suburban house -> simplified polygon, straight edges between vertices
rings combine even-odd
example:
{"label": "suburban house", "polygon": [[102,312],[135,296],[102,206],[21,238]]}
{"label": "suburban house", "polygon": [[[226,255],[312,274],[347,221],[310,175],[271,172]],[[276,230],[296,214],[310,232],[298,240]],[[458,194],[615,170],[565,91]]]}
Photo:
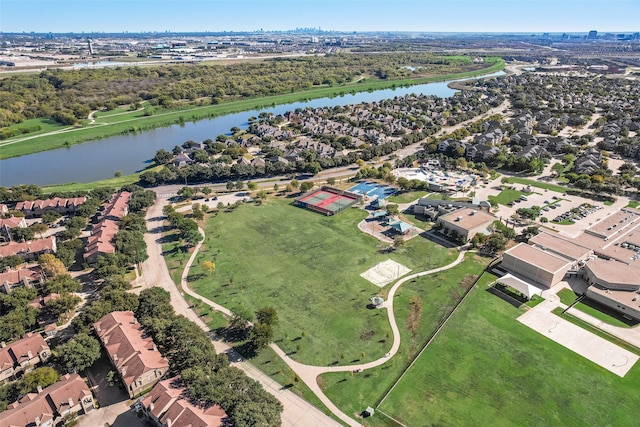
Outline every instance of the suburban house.
{"label": "suburban house", "polygon": [[468,207],[467,207],[439,216],[436,223],[441,226],[444,234],[456,236],[465,240],[465,242],[470,240],[478,233],[491,234],[491,227],[496,218],[495,216],[487,212]]}
{"label": "suburban house", "polygon": [[59,424],[64,416],[71,414],[84,414],[94,409],[94,402],[92,394],[86,384],[78,374],[65,374],[60,380],[44,389],[38,388],[38,393],[29,393],[16,402],[8,406],[0,418],[0,427],[32,426],[45,427],[52,427]]}
{"label": "suburban house", "polygon": [[27,224],[24,217],[14,217],[12,216],[8,218],[0,218],[0,238],[2,238],[6,241],[12,241],[11,233],[14,228],[26,228]]}
{"label": "suburban house", "polygon": [[43,200],[27,201],[17,203],[15,209],[23,212],[27,218],[38,217],[42,216],[42,214],[48,210],[56,211],[58,213],[62,215],[66,215],[74,213],[80,205],[81,205],[86,201],[86,197],[80,197],[78,198],[56,198]]}
{"label": "suburban house", "polygon": [[131,193],[123,191],[114,196],[111,200],[103,205],[101,212],[99,221],[93,226],[90,237],[88,238],[83,257],[87,263],[94,264],[100,256],[113,253],[115,252],[115,247],[113,239],[119,230],[118,221],[128,214],[128,202],[131,196]]}
{"label": "suburban house", "polygon": [[111,360],[131,398],[141,394],[155,385],[165,374],[169,368],[168,360],[161,355],[151,338],[147,336],[142,327],[137,321],[131,311],[110,312],[93,325],[96,333]]}
{"label": "suburban house", "polygon": [[114,196],[111,200],[103,205],[102,210],[101,217],[103,218],[120,219],[128,214],[128,203],[130,198],[132,194],[130,192],[122,191]]}
{"label": "suburban house", "polygon": [[118,222],[108,219],[103,219],[93,226],[91,234],[87,241],[83,257],[87,263],[94,264],[100,256],[116,252],[115,251],[115,246],[112,241],[119,229]]}
{"label": "suburban house", "polygon": [[28,261],[36,260],[40,255],[50,253],[55,253],[57,249],[55,237],[52,236],[47,238],[38,240],[23,242],[11,242],[0,247],[0,258],[14,255],[19,256]]}
{"label": "suburban house", "polygon": [[27,336],[8,345],[3,344],[0,348],[0,383],[20,372],[29,372],[37,365],[43,363],[50,358],[51,354],[50,348],[40,334],[30,332]]}
{"label": "suburban house", "polygon": [[22,268],[16,270],[10,269],[0,274],[0,290],[8,294],[15,288],[20,286],[35,287],[39,287],[43,278],[43,274],[41,268],[38,266],[32,266],[34,267]]}
{"label": "suburban house", "polygon": [[212,405],[205,407],[195,404],[186,393],[186,389],[181,385],[179,376],[158,382],[142,401],[142,411],[150,422],[161,427],[194,427],[198,426],[217,427],[228,425],[227,415],[219,405]]}

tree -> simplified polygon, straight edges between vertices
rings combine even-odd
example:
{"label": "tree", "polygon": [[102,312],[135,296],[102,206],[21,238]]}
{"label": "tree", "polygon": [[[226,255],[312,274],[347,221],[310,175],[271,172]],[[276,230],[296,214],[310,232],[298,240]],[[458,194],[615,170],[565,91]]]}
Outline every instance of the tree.
{"label": "tree", "polygon": [[314,187],[314,183],[310,181],[305,181],[299,185],[301,186],[299,187],[300,191],[304,193],[309,191]]}
{"label": "tree", "polygon": [[300,184],[298,180],[296,179],[294,179],[290,181],[290,185],[294,188],[298,188]]}
{"label": "tree", "polygon": [[200,221],[204,219],[204,212],[201,207],[202,206],[198,203],[194,203],[192,206],[192,214],[194,219]]}
{"label": "tree", "polygon": [[71,277],[69,274],[65,273],[66,274],[59,274],[52,278],[45,281],[43,287],[43,292],[46,296],[46,294],[55,293],[59,294],[76,292],[81,289],[81,283],[77,280]]}
{"label": "tree", "polygon": [[247,183],[247,188],[252,191],[253,191],[257,190],[258,186],[259,185],[255,182],[250,181],[248,182]]}
{"label": "tree", "polygon": [[336,182],[335,178],[331,177],[327,179],[327,184],[332,186],[335,185]]}
{"label": "tree", "polygon": [[61,217],[61,216],[58,212],[51,210],[46,210],[42,215],[42,222],[46,224],[51,224]]}
{"label": "tree", "polygon": [[276,309],[270,306],[264,307],[255,312],[255,318],[258,323],[270,325],[272,326],[278,324],[278,317]]}
{"label": "tree", "polygon": [[490,253],[494,254],[504,249],[506,245],[507,241],[506,237],[500,233],[494,233],[490,238],[486,244],[485,249]]}
{"label": "tree", "polygon": [[39,257],[38,263],[44,271],[47,277],[51,278],[55,278],[59,274],[66,274],[67,270],[63,263],[59,260],[52,254],[44,254]]}
{"label": "tree", "polygon": [[148,258],[146,242],[144,240],[142,233],[126,230],[120,230],[115,237],[115,245],[116,249],[119,253],[124,255],[126,260],[132,264],[142,262]]}
{"label": "tree", "polygon": [[215,272],[216,266],[214,262],[212,261],[207,261],[209,260],[205,261],[202,263],[204,269],[207,273],[209,275],[213,274]]}
{"label": "tree", "polygon": [[235,188],[238,190],[242,190],[244,187],[244,182],[240,180],[238,180],[235,184]]}
{"label": "tree", "polygon": [[387,212],[391,215],[396,215],[399,213],[399,209],[397,204],[387,204],[386,208]]}
{"label": "tree", "polygon": [[158,165],[163,165],[169,163],[173,158],[173,154],[169,152],[164,149],[159,149],[156,153],[152,160]]}
{"label": "tree", "polygon": [[271,325],[260,323],[256,323],[250,330],[248,336],[248,340],[254,351],[258,351],[268,346],[268,344],[272,341],[273,337],[273,330]]}
{"label": "tree", "polygon": [[60,376],[56,370],[50,367],[39,367],[32,371],[25,373],[20,382],[19,388],[21,394],[25,394],[33,392],[36,392],[38,386],[43,388],[48,386],[57,382]]}
{"label": "tree", "polygon": [[29,241],[33,239],[35,233],[33,229],[29,227],[16,227],[11,230],[12,239],[17,242],[24,242]]}
{"label": "tree", "polygon": [[82,371],[91,366],[100,356],[100,344],[96,339],[84,333],[80,333],[75,335],[72,339],[56,347],[53,351],[59,364],[68,372],[77,372]]}
{"label": "tree", "polygon": [[47,309],[54,315],[59,318],[67,314],[73,310],[82,300],[79,296],[69,293],[62,293],[58,298],[49,300],[46,304]]}
{"label": "tree", "polygon": [[185,199],[189,199],[190,198],[194,195],[194,191],[191,187],[185,186],[178,190],[177,194],[181,196]]}
{"label": "tree", "polygon": [[399,177],[396,182],[398,186],[399,186],[401,190],[406,191],[410,189],[411,189],[412,184],[411,183],[408,179],[404,177]]}
{"label": "tree", "polygon": [[393,240],[393,247],[397,249],[398,248],[399,248],[405,244],[405,241],[402,235],[396,235]]}
{"label": "tree", "polygon": [[154,286],[150,288],[142,290],[139,295],[139,301],[137,309],[135,312],[136,317],[142,322],[144,323],[146,318],[159,317],[166,317],[173,316],[174,312],[169,292],[159,287]]}
{"label": "tree", "polygon": [[34,234],[39,234],[41,239],[42,237],[43,239],[43,233],[44,233],[48,230],[48,226],[46,224],[42,223],[34,223],[29,227],[33,230]]}
{"label": "tree", "polygon": [[235,186],[235,185],[232,181],[228,181],[226,184],[226,186],[227,190],[232,191]]}

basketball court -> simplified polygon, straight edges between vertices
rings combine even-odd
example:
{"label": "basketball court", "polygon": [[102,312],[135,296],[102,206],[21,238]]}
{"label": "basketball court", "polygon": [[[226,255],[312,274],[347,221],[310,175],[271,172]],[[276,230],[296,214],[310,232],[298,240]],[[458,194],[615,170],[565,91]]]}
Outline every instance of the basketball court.
{"label": "basketball court", "polygon": [[551,312],[555,305],[545,301],[516,319],[523,324],[572,351],[588,359],[620,377],[624,377],[637,361],[638,356],[630,352],[559,317]]}
{"label": "basketball court", "polygon": [[377,286],[382,287],[394,281],[410,272],[410,269],[390,259],[380,263],[361,274],[360,276]]}

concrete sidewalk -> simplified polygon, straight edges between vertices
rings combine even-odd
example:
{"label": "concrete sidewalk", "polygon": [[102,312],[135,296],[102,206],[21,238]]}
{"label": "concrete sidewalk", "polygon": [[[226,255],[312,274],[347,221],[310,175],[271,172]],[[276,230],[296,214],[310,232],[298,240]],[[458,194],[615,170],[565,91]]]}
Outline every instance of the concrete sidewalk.
{"label": "concrete sidewalk", "polygon": [[552,313],[553,308],[559,307],[557,303],[552,301],[545,301],[519,317],[518,321],[568,349],[588,359],[611,372],[621,377],[625,376],[638,360],[638,356],[582,328],[567,321]]}

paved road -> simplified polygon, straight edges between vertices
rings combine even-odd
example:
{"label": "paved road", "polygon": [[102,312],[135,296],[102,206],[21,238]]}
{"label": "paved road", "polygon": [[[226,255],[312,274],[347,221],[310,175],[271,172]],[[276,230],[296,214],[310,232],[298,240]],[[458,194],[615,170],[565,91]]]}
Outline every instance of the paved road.
{"label": "paved road", "polygon": [[[177,314],[183,315],[195,323],[207,332],[212,333],[203,321],[190,309],[188,304],[172,280],[162,254],[162,246],[160,242],[164,218],[162,212],[163,207],[168,203],[166,199],[158,198],[156,202],[147,212],[147,225],[149,232],[145,234],[149,257],[141,266],[143,273],[138,282],[140,289],[156,286],[162,287],[170,293],[172,304]],[[273,395],[283,404],[282,425],[292,427],[339,426],[336,422],[312,405],[292,392],[286,389],[249,363],[228,344],[214,337],[212,341],[218,353],[224,353],[228,355],[232,365],[241,369],[250,377],[260,382],[267,391]],[[195,255],[189,259],[189,265],[194,261]],[[202,243],[195,247],[197,251]]]}

